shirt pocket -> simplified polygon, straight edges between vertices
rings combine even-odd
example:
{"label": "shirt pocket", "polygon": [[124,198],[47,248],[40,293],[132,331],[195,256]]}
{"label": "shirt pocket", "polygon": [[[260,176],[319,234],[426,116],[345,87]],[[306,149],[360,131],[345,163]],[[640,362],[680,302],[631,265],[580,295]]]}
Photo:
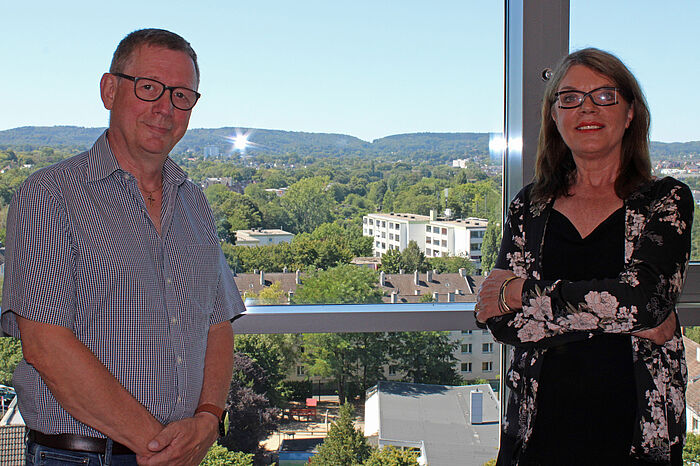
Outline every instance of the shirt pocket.
{"label": "shirt pocket", "polygon": [[220,271],[219,262],[220,250],[218,245],[195,244],[187,245],[186,254],[188,267],[189,283],[189,291],[190,297],[196,309],[207,315],[212,314],[218,288],[220,277]]}

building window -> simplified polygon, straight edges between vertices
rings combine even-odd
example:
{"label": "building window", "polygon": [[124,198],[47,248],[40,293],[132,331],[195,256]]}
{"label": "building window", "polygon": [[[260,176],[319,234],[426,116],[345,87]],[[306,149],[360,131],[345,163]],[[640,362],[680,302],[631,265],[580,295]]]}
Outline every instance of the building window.
{"label": "building window", "polygon": [[464,335],[470,335],[472,334],[472,330],[463,330],[460,332]]}
{"label": "building window", "polygon": [[466,344],[462,344],[461,347],[461,353],[471,353],[472,351],[472,344],[470,343]]}
{"label": "building window", "polygon": [[386,236],[385,232],[381,232],[381,237],[383,238],[387,237]]}
{"label": "building window", "polygon": [[383,249],[386,249],[386,243],[382,242],[381,244]]}
{"label": "building window", "polygon": [[697,432],[697,431],[700,427],[700,423],[698,419],[698,418],[693,417],[692,422],[692,428],[693,432]]}
{"label": "building window", "polygon": [[442,240],[441,243],[442,243],[442,247],[447,247],[447,242],[446,240]]}
{"label": "building window", "polygon": [[394,239],[394,237],[393,233],[389,233],[389,239],[392,240]]}
{"label": "building window", "polygon": [[434,239],[433,241],[433,245],[439,246],[440,245],[440,241],[438,239]]}
{"label": "building window", "polygon": [[394,227],[397,231],[398,230],[400,229],[400,226],[397,222]]}
{"label": "building window", "polygon": [[471,243],[470,246],[470,250],[473,251],[480,251],[481,249],[481,243]]}
{"label": "building window", "polygon": [[397,366],[395,365],[390,365],[388,370],[388,374],[391,375],[396,375],[397,371]]}
{"label": "building window", "polygon": [[368,219],[365,217],[363,217],[363,224],[367,224],[368,223]]}
{"label": "building window", "polygon": [[472,370],[472,364],[471,362],[467,362],[465,363],[461,363],[461,371],[464,372],[471,372]]}
{"label": "building window", "polygon": [[493,362],[489,361],[487,362],[482,362],[482,371],[485,372],[491,372],[493,369]]}
{"label": "building window", "polygon": [[296,369],[296,375],[299,376],[304,376],[305,374],[304,367],[302,366],[297,366]]}
{"label": "building window", "polygon": [[387,222],[383,221],[380,223],[383,225],[380,225],[384,228],[386,227],[386,223]]}
{"label": "building window", "polygon": [[432,239],[430,238],[432,237],[426,237],[426,241],[425,239],[426,244],[431,244]]}
{"label": "building window", "polygon": [[373,234],[373,229],[369,229],[368,232],[371,237]]}
{"label": "building window", "polygon": [[447,235],[447,228],[442,228],[441,234],[443,235]]}
{"label": "building window", "polygon": [[395,236],[395,240],[398,241],[400,241],[400,235],[396,234]]}
{"label": "building window", "polygon": [[493,343],[483,343],[482,346],[482,352],[485,353],[492,353],[493,351]]}
{"label": "building window", "polygon": [[426,225],[426,232],[430,233],[431,231],[431,227],[430,225]]}
{"label": "building window", "polygon": [[426,249],[426,256],[430,256],[432,252],[432,250],[427,248]]}
{"label": "building window", "polygon": [[372,219],[368,219],[368,221],[369,225],[373,225],[374,223]]}

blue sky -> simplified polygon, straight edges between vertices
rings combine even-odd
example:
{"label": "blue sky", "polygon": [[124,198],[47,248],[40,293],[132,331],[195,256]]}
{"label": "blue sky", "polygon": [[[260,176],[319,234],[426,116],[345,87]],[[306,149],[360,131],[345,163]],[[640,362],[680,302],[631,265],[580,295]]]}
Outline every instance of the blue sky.
{"label": "blue sky", "polygon": [[[4,64],[0,79],[3,95],[0,130],[29,125],[107,126],[108,115],[99,99],[99,78],[108,67],[115,46],[126,33],[142,27],[162,27],[179,33],[191,42],[199,56],[202,77],[200,91],[204,96],[193,112],[190,128],[234,126],[302,131],[343,133],[370,140],[392,134],[423,131],[451,132],[456,131],[494,132],[502,129],[503,6],[501,1],[467,0],[420,2],[411,0],[295,1],[167,1],[102,3],[91,1],[50,2],[44,0],[3,5],[3,39],[0,43],[0,57]],[[665,4],[644,0],[611,2],[573,0],[571,7],[571,48],[593,45],[615,52],[632,68],[645,90],[652,109],[652,140],[668,141],[700,140],[696,114],[696,84],[700,63],[695,47],[700,41],[696,24],[700,18],[700,2],[671,1]]]}

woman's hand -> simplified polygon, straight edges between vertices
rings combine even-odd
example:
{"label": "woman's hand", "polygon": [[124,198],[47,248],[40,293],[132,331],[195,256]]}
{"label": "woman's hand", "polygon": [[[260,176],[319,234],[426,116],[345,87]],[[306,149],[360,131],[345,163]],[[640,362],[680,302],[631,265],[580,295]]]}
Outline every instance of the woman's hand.
{"label": "woman's hand", "polygon": [[658,345],[663,345],[673,337],[676,329],[676,319],[675,312],[671,311],[668,316],[661,324],[654,328],[640,331],[632,333],[634,336],[652,341]]}
{"label": "woman's hand", "polygon": [[[498,316],[503,314],[498,304],[500,289],[505,280],[515,276],[510,270],[493,269],[489,275],[480,286],[477,299],[477,304],[475,309],[477,321],[483,323],[491,317]],[[508,283],[507,287],[506,302],[512,308],[520,309],[521,305],[521,298],[523,279],[517,279]]]}

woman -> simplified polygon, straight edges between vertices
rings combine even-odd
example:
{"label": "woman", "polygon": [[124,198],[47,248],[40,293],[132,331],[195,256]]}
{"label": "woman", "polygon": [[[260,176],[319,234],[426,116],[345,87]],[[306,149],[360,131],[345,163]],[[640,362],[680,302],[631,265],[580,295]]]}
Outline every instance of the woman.
{"label": "woman", "polygon": [[688,187],[672,178],[652,179],[648,147],[649,115],[645,99],[635,78],[619,59],[598,49],[585,49],[569,54],[555,70],[544,96],[534,184],[525,187],[511,203],[496,267],[479,289],[476,320],[487,323],[496,340],[514,346],[506,381],[511,391],[502,432],[498,464],[607,465],[636,464],[680,464],[685,428],[685,401],[686,371],[682,339],[674,312],[689,258],[693,200]]}

